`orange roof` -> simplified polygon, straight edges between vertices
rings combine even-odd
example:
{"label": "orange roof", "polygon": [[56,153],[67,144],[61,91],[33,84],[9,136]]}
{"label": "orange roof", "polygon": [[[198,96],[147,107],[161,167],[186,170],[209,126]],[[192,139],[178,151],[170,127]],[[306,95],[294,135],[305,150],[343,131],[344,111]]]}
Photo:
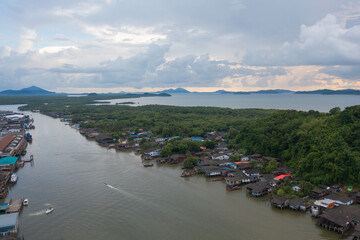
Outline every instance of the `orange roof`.
{"label": "orange roof", "polygon": [[290,177],[290,178],[293,176],[289,175],[280,175],[276,177],[275,178],[275,179],[280,180],[286,177]]}
{"label": "orange roof", "polygon": [[240,161],[238,162],[233,162],[236,164],[243,164],[248,163],[250,162],[244,161]]}
{"label": "orange roof", "polygon": [[5,150],[8,145],[17,137],[13,135],[6,135],[0,139],[0,150],[1,152]]}

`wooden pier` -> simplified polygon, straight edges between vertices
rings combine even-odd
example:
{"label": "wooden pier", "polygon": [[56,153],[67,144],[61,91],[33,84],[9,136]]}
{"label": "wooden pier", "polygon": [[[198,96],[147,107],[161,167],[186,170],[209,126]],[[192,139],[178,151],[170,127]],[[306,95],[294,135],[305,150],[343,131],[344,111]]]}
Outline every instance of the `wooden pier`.
{"label": "wooden pier", "polygon": [[8,207],[7,213],[11,213],[20,212],[23,206],[23,199],[19,199],[15,200],[10,200],[9,205],[9,209]]}

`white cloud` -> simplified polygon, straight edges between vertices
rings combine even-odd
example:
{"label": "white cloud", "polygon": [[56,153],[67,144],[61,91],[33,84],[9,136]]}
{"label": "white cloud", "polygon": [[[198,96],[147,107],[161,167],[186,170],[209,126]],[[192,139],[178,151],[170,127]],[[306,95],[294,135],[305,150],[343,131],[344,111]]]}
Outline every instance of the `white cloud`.
{"label": "white cloud", "polygon": [[74,50],[78,49],[77,47],[73,46],[48,46],[50,47],[45,47],[40,49],[39,52],[40,53],[42,54],[49,53],[51,54],[60,52],[64,50],[70,49],[74,49]]}
{"label": "white cloud", "polygon": [[36,31],[32,29],[23,28],[22,33],[20,37],[19,46],[18,44],[17,51],[20,53],[25,53],[33,48],[33,44],[37,36]]}
{"label": "white cloud", "polygon": [[281,65],[285,66],[306,65],[341,65],[360,64],[360,26],[354,26],[348,29],[342,28],[336,17],[332,15],[327,15],[325,18],[313,25],[308,27],[304,25],[301,26],[301,30],[298,39],[292,42],[285,42],[280,48],[266,48],[248,51],[243,60],[245,64],[258,66],[265,65]]}

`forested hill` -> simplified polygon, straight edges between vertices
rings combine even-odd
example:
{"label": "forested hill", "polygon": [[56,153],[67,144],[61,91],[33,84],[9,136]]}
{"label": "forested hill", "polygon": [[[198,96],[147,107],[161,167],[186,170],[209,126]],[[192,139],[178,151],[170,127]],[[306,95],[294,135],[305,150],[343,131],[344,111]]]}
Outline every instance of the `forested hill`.
{"label": "forested hill", "polygon": [[317,184],[348,183],[360,183],[360,106],[347,107],[343,112],[338,108],[332,109],[329,114],[324,115],[314,111],[305,112],[289,111],[280,111],[269,117],[248,122],[238,128],[238,133],[231,136],[231,141],[247,153],[260,153],[271,156],[279,156],[283,162],[296,169],[297,174],[308,180]]}

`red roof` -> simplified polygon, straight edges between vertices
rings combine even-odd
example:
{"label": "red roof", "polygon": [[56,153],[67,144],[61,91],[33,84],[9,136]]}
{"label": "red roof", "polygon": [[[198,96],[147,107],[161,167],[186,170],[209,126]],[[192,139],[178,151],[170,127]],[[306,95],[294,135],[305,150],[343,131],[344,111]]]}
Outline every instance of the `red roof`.
{"label": "red roof", "polygon": [[275,179],[280,180],[284,179],[283,178],[287,177],[291,178],[293,176],[289,175],[280,175],[276,177],[275,178]]}
{"label": "red roof", "polygon": [[238,162],[233,162],[238,165],[239,164],[241,164],[250,163],[246,161],[240,161]]}
{"label": "red roof", "polygon": [[11,135],[6,135],[0,139],[0,151],[3,152],[6,148],[16,137],[17,136]]}

